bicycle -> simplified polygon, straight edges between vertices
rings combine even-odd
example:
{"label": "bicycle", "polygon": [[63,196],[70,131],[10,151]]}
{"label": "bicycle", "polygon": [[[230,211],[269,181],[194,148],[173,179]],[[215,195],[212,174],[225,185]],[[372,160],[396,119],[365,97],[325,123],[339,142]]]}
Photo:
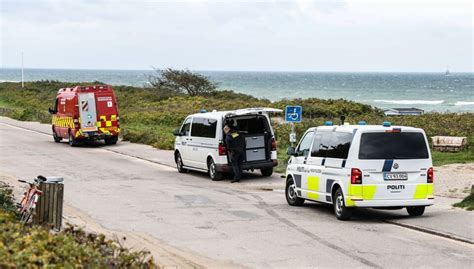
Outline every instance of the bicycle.
{"label": "bicycle", "polygon": [[24,183],[30,186],[25,190],[24,195],[21,201],[18,205],[20,216],[20,221],[25,224],[29,222],[33,214],[40,195],[42,195],[42,191],[39,188],[40,184],[48,179],[40,175],[35,178],[33,182],[28,182],[24,180],[18,180],[19,182]]}

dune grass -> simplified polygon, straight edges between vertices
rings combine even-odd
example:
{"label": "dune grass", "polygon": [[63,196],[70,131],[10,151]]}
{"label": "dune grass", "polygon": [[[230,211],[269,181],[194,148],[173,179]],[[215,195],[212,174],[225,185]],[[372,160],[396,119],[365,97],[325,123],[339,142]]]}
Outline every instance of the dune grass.
{"label": "dune grass", "polygon": [[[380,109],[363,104],[341,99],[335,100],[329,100],[314,98],[305,99],[283,100],[275,102],[229,91],[218,91],[207,96],[170,95],[157,89],[126,86],[114,86],[118,101],[122,138],[134,142],[152,145],[157,148],[164,149],[172,149],[174,140],[172,130],[178,127],[186,116],[197,112],[203,109],[210,111],[215,110],[229,110],[247,107],[272,107],[284,109],[286,105],[301,105],[303,109],[303,122],[296,124],[296,130],[299,139],[307,128],[323,124],[327,120],[332,120],[336,125],[339,121],[339,115],[346,115],[346,122],[354,123],[363,120],[370,124],[380,124],[384,121],[390,121],[394,125],[402,125],[423,128],[429,137],[437,135],[462,136],[468,137],[469,145],[468,149],[459,153],[449,153],[433,152],[433,160],[436,165],[459,163],[474,162],[474,155],[472,150],[474,146],[474,113],[457,114],[453,113],[429,113],[419,116],[405,116],[385,117]],[[47,111],[48,107],[52,106],[54,99],[59,88],[77,85],[89,85],[94,83],[68,83],[55,81],[26,82],[23,90],[20,83],[0,83],[0,115],[6,116],[21,120],[40,121],[48,124],[51,118]],[[286,149],[289,145],[288,138],[291,129],[289,124],[281,124],[274,121],[273,125],[278,143],[280,164],[276,171],[284,171],[286,157]]]}
{"label": "dune grass", "polygon": [[460,202],[453,205],[453,206],[461,208],[463,208],[469,211],[473,211],[474,209],[474,193],[472,193]]}

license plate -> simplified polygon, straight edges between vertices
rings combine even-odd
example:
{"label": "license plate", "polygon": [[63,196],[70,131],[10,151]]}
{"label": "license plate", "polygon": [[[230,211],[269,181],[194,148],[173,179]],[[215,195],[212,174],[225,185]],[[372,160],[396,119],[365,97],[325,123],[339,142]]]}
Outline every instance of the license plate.
{"label": "license plate", "polygon": [[81,129],[85,132],[92,132],[97,131],[97,127],[95,126],[93,127],[84,127]]}
{"label": "license plate", "polygon": [[408,180],[408,176],[407,173],[392,173],[386,172],[382,175],[384,176],[384,180]]}

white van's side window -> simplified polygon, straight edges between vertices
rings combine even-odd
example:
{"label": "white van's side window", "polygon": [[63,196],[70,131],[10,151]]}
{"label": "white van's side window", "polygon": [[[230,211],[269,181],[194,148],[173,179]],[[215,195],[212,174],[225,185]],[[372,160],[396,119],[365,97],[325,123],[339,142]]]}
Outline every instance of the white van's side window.
{"label": "white van's side window", "polygon": [[348,155],[353,135],[351,133],[341,132],[333,132],[331,136],[330,142],[329,145],[329,149],[326,154],[327,154],[326,158],[327,157],[333,158],[346,159]]}
{"label": "white van's side window", "polygon": [[192,118],[187,118],[183,124],[183,125],[180,132],[185,136],[188,136],[190,132],[190,130]]}
{"label": "white van's side window", "polygon": [[217,120],[213,119],[201,118],[194,118],[192,124],[191,136],[196,137],[215,138],[216,134]]}
{"label": "white van's side window", "polygon": [[324,157],[333,158],[346,159],[348,155],[353,135],[351,133],[339,132],[322,132],[317,134],[315,138],[315,143],[313,143],[312,152],[311,157]]}
{"label": "white van's side window", "polygon": [[311,144],[313,139],[314,132],[311,131],[311,132],[306,133],[305,137],[302,139],[299,145],[297,151],[296,149],[297,156],[303,156],[307,157],[309,153]]}
{"label": "white van's side window", "polygon": [[315,137],[314,135],[314,140],[311,152],[311,157],[318,157],[319,151],[321,145],[322,139],[323,134],[320,132],[316,132]]}
{"label": "white van's side window", "polygon": [[327,157],[327,152],[329,151],[330,147],[330,141],[332,132],[327,132],[321,132],[321,136],[319,146],[319,150],[316,152],[314,157]]}

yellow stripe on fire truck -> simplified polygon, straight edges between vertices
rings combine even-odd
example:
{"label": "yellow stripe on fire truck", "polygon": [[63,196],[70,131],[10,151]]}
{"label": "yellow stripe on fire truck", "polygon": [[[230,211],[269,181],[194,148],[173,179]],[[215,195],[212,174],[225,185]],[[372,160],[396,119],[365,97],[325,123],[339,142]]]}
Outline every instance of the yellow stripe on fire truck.
{"label": "yellow stripe on fire truck", "polygon": [[53,116],[52,121],[53,125],[58,126],[56,127],[67,128],[74,128],[74,124],[73,119],[72,117],[67,117]]}

